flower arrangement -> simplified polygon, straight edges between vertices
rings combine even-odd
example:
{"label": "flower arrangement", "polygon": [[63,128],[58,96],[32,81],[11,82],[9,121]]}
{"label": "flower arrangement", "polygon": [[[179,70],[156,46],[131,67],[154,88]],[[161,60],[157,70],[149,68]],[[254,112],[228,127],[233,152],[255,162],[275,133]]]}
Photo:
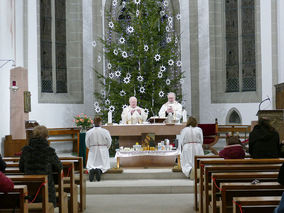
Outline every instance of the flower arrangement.
{"label": "flower arrangement", "polygon": [[76,116],[75,116],[73,121],[77,127],[81,127],[83,129],[87,129],[87,128],[92,126],[93,124],[93,120],[86,115],[87,114],[82,113],[80,114]]}

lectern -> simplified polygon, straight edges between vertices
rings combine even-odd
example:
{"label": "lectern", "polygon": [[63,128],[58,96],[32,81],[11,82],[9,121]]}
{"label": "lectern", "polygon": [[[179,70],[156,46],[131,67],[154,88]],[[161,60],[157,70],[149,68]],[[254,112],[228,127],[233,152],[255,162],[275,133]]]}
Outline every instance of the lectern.
{"label": "lectern", "polygon": [[278,109],[276,110],[259,110],[257,114],[258,116],[258,118],[264,117],[269,119],[271,120],[271,124],[278,132],[280,136],[280,140],[283,141],[284,139],[284,109]]}
{"label": "lectern", "polygon": [[284,83],[279,84],[275,85],[276,89],[276,109],[284,109]]}

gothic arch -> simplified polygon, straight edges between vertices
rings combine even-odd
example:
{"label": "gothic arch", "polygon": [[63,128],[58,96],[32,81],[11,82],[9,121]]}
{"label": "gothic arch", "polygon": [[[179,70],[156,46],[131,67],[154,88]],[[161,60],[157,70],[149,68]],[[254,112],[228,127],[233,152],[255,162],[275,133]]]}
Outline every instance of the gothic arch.
{"label": "gothic arch", "polygon": [[242,118],[240,113],[239,110],[235,108],[231,108],[227,114],[226,119],[226,124],[242,124]]}

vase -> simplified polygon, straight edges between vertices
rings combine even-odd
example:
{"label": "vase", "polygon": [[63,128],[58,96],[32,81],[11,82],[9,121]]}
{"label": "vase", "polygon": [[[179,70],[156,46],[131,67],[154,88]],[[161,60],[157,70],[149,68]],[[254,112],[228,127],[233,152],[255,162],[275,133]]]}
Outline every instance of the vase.
{"label": "vase", "polygon": [[80,133],[86,133],[87,131],[87,127],[81,127],[80,129]]}

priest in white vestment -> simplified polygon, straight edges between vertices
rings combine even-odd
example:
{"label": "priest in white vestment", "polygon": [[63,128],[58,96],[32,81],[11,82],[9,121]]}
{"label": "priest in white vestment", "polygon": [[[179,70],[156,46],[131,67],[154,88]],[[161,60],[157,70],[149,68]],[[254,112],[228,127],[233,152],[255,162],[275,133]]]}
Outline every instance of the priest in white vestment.
{"label": "priest in white vestment", "polygon": [[123,111],[121,115],[123,125],[124,124],[140,124],[146,121],[148,116],[145,112],[141,107],[137,106],[137,101],[136,97],[130,97],[129,100],[129,106],[123,109]]}
{"label": "priest in white vestment", "polygon": [[171,113],[173,116],[175,120],[180,120],[180,119],[182,116],[182,105],[175,100],[176,98],[175,93],[171,92],[169,93],[168,94],[168,102],[162,105],[162,106],[159,112],[159,117],[166,117]]}
{"label": "priest in white vestment", "polygon": [[88,131],[87,131],[85,140],[86,146],[89,150],[87,165],[86,166],[89,172],[89,176],[91,183],[94,179],[95,174],[96,176],[96,180],[100,182],[100,178],[101,174],[106,172],[110,167],[109,151],[107,150],[110,148],[112,140],[111,136],[108,130],[101,128],[101,119],[102,118],[98,117],[94,119],[94,121],[95,127],[94,127]]}
{"label": "priest in white vestment", "polygon": [[179,148],[181,151],[181,163],[182,171],[188,178],[189,176],[191,171],[194,166],[194,156],[197,155],[204,155],[204,152],[202,147],[203,141],[203,133],[201,128],[197,127],[197,122],[195,118],[194,117],[190,117],[187,123],[187,127],[186,127],[181,131],[179,141]]}

